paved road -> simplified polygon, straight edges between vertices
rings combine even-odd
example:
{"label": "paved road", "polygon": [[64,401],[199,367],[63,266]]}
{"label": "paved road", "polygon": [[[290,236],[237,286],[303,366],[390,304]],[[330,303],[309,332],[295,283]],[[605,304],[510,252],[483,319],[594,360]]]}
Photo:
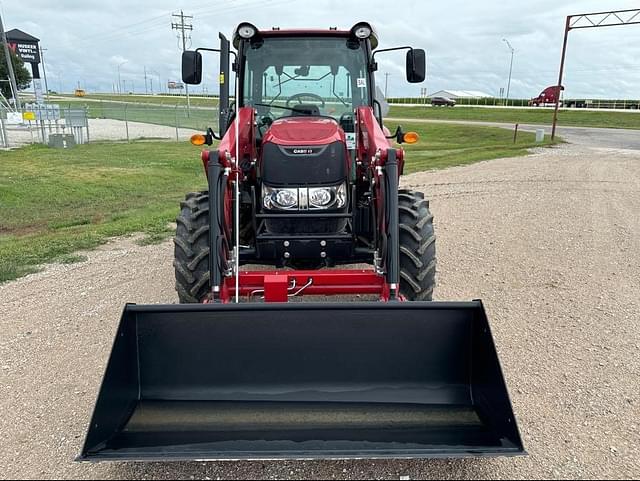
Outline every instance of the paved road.
{"label": "paved road", "polygon": [[[603,128],[581,127],[558,127],[557,133],[568,142],[586,147],[623,149],[626,150],[640,150],[640,130]],[[482,122],[458,120],[453,121],[445,120],[388,118],[387,122],[398,122],[443,123],[447,123],[467,125],[479,125],[499,127],[509,129],[513,129],[515,125],[511,123],[489,122]],[[537,129],[545,129],[546,135],[551,135],[551,127],[546,125],[520,124],[519,129],[526,131],[534,131]]]}

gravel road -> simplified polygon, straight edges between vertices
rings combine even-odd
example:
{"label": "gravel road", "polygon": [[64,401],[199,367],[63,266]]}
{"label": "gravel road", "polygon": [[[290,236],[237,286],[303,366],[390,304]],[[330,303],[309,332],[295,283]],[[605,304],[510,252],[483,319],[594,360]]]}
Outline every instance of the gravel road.
{"label": "gravel road", "polygon": [[439,241],[438,300],[484,299],[528,454],[526,458],[452,461],[383,461],[84,465],[72,462],[80,449],[124,302],[174,303],[171,242],[141,248],[131,239],[118,240],[88,254],[88,262],[69,266],[51,266],[40,273],[0,286],[2,303],[0,353],[0,476],[4,478],[164,478],[168,479],[383,478],[637,478],[640,474],[640,155],[637,151],[586,148],[569,145],[519,158],[498,160],[405,177],[404,184],[424,191],[431,198]]}

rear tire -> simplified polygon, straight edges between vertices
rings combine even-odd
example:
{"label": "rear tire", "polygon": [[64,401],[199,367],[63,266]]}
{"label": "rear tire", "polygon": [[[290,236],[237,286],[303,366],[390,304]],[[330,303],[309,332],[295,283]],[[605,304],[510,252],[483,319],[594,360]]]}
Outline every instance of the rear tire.
{"label": "rear tire", "polygon": [[433,225],[433,216],[429,209],[429,202],[424,199],[424,193],[406,190],[399,190],[399,197],[400,259],[400,292],[409,301],[431,301],[435,284],[436,262],[436,238]]}
{"label": "rear tire", "polygon": [[176,220],[177,224],[176,236],[174,240],[175,246],[174,263],[177,293],[181,304],[200,303],[205,300],[210,291],[209,256],[210,251],[209,244],[209,198],[208,191],[187,194],[185,201],[181,203],[181,211]]}

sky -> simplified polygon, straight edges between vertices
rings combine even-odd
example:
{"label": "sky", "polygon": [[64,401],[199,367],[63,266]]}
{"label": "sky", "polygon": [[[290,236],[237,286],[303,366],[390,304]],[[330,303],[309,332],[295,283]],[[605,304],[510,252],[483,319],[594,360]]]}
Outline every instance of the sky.
{"label": "sky", "polygon": [[[281,27],[348,28],[360,21],[369,21],[379,33],[381,48],[409,45],[427,50],[428,77],[424,84],[407,84],[404,72],[404,55],[400,53],[380,55],[379,60],[378,84],[384,86],[384,74],[388,72],[388,97],[419,96],[422,87],[431,93],[441,90],[478,90],[496,96],[507,87],[511,53],[504,38],[515,48],[511,86],[511,98],[532,98],[546,87],[556,84],[566,16],[588,12],[640,8],[639,0],[483,0],[405,0],[398,4],[376,0],[349,2],[342,0],[211,0],[31,0],[24,2],[1,0],[0,6],[6,31],[17,28],[41,39],[49,89],[68,92],[79,86],[90,92],[111,92],[118,85],[118,69],[128,91],[145,92],[145,67],[147,72],[146,90],[165,88],[168,80],[179,81],[181,43],[171,28],[172,14],[181,11],[192,16],[193,29],[188,47],[217,47],[219,30],[230,37],[237,24],[246,20],[262,28]],[[574,30],[570,32],[564,85],[566,98],[640,98],[640,25]],[[205,82],[194,91],[216,93],[217,59],[212,55],[205,57]]]}

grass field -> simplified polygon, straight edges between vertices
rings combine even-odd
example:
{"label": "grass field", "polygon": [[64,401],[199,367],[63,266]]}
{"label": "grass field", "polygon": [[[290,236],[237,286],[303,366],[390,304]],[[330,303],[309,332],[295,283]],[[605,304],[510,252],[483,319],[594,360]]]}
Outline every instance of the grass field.
{"label": "grass field", "polygon": [[[553,109],[522,109],[500,108],[462,107],[449,108],[433,107],[416,107],[392,106],[389,117],[396,118],[447,120],[497,122],[551,125],[553,118]],[[559,114],[559,126],[603,127],[631,129],[640,129],[640,111],[625,111],[621,112],[605,111],[561,110]]]}
{"label": "grass field", "polygon": [[12,279],[36,270],[39,264],[52,261],[69,262],[69,255],[78,250],[95,247],[109,238],[134,232],[145,232],[150,239],[168,236],[167,223],[175,217],[177,205],[185,192],[204,187],[205,182],[198,159],[198,150],[186,143],[157,142],[139,142],[131,144],[119,143],[90,144],[67,150],[56,150],[43,146],[36,146],[0,153],[0,281]]}
{"label": "grass field", "polygon": [[209,108],[197,107],[187,111],[187,107],[181,104],[172,105],[159,103],[155,104],[149,103],[134,103],[108,100],[94,101],[87,101],[83,100],[77,101],[56,101],[62,110],[87,106],[89,118],[101,118],[119,120],[126,120],[134,122],[141,122],[167,126],[203,130],[209,127],[217,129],[218,117],[217,108],[213,107]]}
{"label": "grass field", "polygon": [[[59,97],[69,98],[71,102],[87,102],[85,103],[105,101],[106,102],[117,102],[138,103],[165,106],[187,106],[187,101],[185,96],[142,95],[127,95],[105,94],[93,94],[80,98],[67,94]],[[210,97],[198,97],[192,95],[190,99],[191,105],[197,107],[217,107],[219,99]]]}
{"label": "grass field", "polygon": [[[177,111],[179,127],[202,128],[202,122],[209,122],[217,116],[194,109],[190,119],[186,115],[186,97],[179,97],[131,95],[94,94],[79,100],[71,101],[73,105],[85,103],[89,107],[91,115],[121,120],[123,117],[124,103],[128,104],[128,111],[133,118],[129,120],[148,121],[155,123],[164,122],[165,125],[175,125],[175,116]],[[397,118],[496,122],[551,125],[553,117],[553,110],[542,108],[534,109],[465,107],[461,106],[453,108],[416,107],[398,106],[391,106],[389,117]],[[559,126],[600,127],[634,129],[640,129],[640,111],[623,111],[561,110],[559,114]],[[197,108],[207,108],[216,109],[217,99],[192,97],[191,105]],[[60,101],[60,105],[69,105],[64,101]],[[153,108],[161,110],[152,112]]]}
{"label": "grass field", "polygon": [[[140,141],[132,143],[97,143],[79,146],[68,150],[57,150],[42,146],[33,146],[7,152],[0,152],[0,282],[10,280],[37,270],[40,264],[54,261],[67,263],[81,260],[73,252],[94,247],[113,237],[138,232],[146,233],[148,241],[161,240],[171,234],[167,226],[177,215],[179,203],[186,192],[205,188],[206,183],[199,158],[199,149],[187,143]],[[405,130],[416,130],[421,136],[421,143],[408,147],[406,173],[469,163],[498,157],[522,155],[534,144],[533,134],[522,134],[517,145],[513,145],[511,131],[494,128],[438,124],[405,124]]]}
{"label": "grass field", "polygon": [[[58,102],[64,109],[68,106],[87,105],[91,118],[104,118],[152,123],[201,130],[210,127],[217,129],[217,100],[210,98],[192,98],[192,110],[187,114],[185,97],[172,97],[131,95],[125,96],[98,94],[79,100]],[[554,111],[548,109],[525,109],[468,107],[445,108],[423,107],[391,106],[388,124],[393,123],[393,119],[416,119],[465,121],[474,122],[492,122],[551,125]],[[620,128],[625,129],[640,129],[640,112],[632,111],[611,111],[561,110],[559,114],[559,126]]]}

